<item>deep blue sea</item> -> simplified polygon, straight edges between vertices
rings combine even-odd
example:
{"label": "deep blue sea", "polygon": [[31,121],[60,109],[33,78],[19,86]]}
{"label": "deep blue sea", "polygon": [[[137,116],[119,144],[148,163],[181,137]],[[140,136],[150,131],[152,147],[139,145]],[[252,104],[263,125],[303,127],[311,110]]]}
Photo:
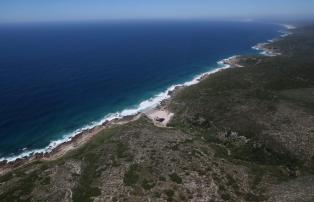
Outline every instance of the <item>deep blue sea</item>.
{"label": "deep blue sea", "polygon": [[169,86],[191,80],[194,76],[217,67],[217,61],[233,55],[258,53],[250,49],[253,45],[279,36],[278,30],[282,28],[278,25],[250,22],[218,22],[196,21],[183,22],[175,21],[168,22],[162,21],[140,21],[124,22],[54,23],[0,24],[0,158],[17,155],[29,151],[46,147],[52,141],[60,139],[87,125],[100,120],[110,113],[120,112],[125,109],[136,108],[139,103],[167,89]]}

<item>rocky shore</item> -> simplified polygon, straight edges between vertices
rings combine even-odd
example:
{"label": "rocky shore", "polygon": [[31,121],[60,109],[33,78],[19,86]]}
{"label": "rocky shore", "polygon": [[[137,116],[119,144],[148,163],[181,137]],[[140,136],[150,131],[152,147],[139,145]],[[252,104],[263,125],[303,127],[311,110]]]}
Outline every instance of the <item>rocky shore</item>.
{"label": "rocky shore", "polygon": [[261,51],[261,54],[265,56],[269,56],[272,57],[276,56],[280,56],[282,54],[274,47],[270,45],[272,44],[268,43],[258,43],[260,44],[256,44],[258,45],[251,47],[256,50]]}
{"label": "rocky shore", "polygon": [[110,128],[116,125],[126,124],[130,122],[138,120],[142,114],[138,114],[133,116],[126,116],[121,119],[115,119],[111,121],[108,121],[102,124],[91,129],[86,130],[73,137],[70,141],[65,142],[59,145],[50,152],[42,153],[37,153],[25,158],[19,158],[14,161],[9,162],[5,161],[0,162],[0,176],[3,175],[12,170],[39,160],[47,161],[51,161],[59,158],[63,156],[68,152],[77,148],[89,142],[94,136],[98,134],[102,131]]}

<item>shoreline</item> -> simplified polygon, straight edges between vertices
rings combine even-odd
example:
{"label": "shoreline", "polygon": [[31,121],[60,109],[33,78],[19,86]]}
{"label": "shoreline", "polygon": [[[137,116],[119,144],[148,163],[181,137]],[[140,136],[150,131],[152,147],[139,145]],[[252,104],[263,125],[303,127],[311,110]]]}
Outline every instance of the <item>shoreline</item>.
{"label": "shoreline", "polygon": [[[186,87],[197,84],[201,81],[209,77],[210,75],[226,69],[237,67],[244,67],[238,63],[244,55],[236,55],[217,62],[218,67],[196,76],[190,81],[180,84],[172,85],[164,91],[151,98],[145,100],[139,104],[136,108],[126,109],[120,112],[109,114],[99,121],[91,124],[75,131],[69,135],[65,136],[60,140],[53,141],[46,147],[42,149],[32,150],[12,157],[0,158],[0,176],[5,174],[10,171],[38,160],[48,161],[57,159],[66,154],[66,153],[83,145],[100,132],[116,125],[129,123],[138,119],[144,115],[151,119],[156,126],[167,127],[167,124],[171,119],[174,114],[167,110],[167,103],[169,103],[175,92]],[[288,30],[284,33],[284,31],[278,31],[283,33],[280,37],[274,39],[268,40],[268,43],[260,43],[252,47],[254,50],[262,51],[258,54],[271,57],[280,55],[282,54],[266,46],[274,42],[292,34],[289,30],[296,28],[294,26],[286,25],[282,25]],[[164,119],[163,121],[156,121],[156,117]]]}
{"label": "shoreline", "polygon": [[296,27],[291,25],[283,24],[281,25],[287,30],[281,30],[277,31],[281,34],[278,38],[271,39],[266,42],[263,42],[259,43],[252,47],[252,49],[259,51],[260,51],[260,54],[264,56],[273,57],[282,55],[278,50],[271,46],[271,44],[278,41],[283,38],[284,38],[293,34],[292,30],[296,29]]}

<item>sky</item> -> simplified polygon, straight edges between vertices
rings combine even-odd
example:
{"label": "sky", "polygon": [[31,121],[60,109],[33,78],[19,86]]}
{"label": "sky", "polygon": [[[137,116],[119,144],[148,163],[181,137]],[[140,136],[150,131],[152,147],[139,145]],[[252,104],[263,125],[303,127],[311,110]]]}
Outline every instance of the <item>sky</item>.
{"label": "sky", "polygon": [[314,18],[314,0],[0,0],[0,22],[32,22],[55,21],[74,21],[120,19],[245,19],[268,18],[288,18],[293,19]]}

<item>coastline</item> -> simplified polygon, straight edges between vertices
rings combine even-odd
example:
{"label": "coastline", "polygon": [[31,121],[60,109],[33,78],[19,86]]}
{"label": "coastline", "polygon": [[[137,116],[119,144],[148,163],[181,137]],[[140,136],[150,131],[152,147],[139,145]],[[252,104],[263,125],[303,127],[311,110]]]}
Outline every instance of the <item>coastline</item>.
{"label": "coastline", "polygon": [[[127,109],[113,114],[109,114],[100,121],[99,122],[95,122],[76,131],[71,134],[66,136],[61,140],[53,141],[46,148],[26,152],[22,154],[8,158],[0,158],[0,176],[12,170],[21,166],[26,165],[37,160],[42,160],[47,161],[54,160],[61,157],[69,151],[77,148],[83,145],[100,132],[113,126],[119,124],[124,124],[135,121],[144,115],[151,119],[154,123],[155,116],[150,116],[150,114],[154,114],[160,115],[159,111],[164,111],[164,114],[170,115],[170,118],[165,121],[165,124],[160,125],[165,128],[173,115],[172,113],[167,111],[167,105],[175,94],[175,92],[186,87],[197,84],[201,81],[209,77],[210,75],[223,70],[236,67],[243,67],[239,63],[242,56],[236,55],[217,62],[218,67],[210,71],[198,75],[191,80],[181,84],[172,85],[164,91],[153,97],[140,103],[136,108]],[[287,30],[286,32],[282,31],[282,35],[278,38],[270,40],[266,43],[260,43],[252,47],[254,49],[260,51],[260,54],[266,56],[277,56],[282,54],[268,46],[274,42],[292,34],[289,30],[296,28],[289,25],[283,25]]]}
{"label": "coastline", "polygon": [[297,29],[296,28],[296,27],[291,25],[283,24],[281,25],[287,30],[281,30],[277,31],[281,34],[279,37],[280,38],[271,39],[266,42],[259,43],[252,47],[252,49],[259,51],[261,55],[271,57],[280,56],[281,54],[278,50],[271,46],[271,44],[281,39],[291,35],[293,34],[291,30]]}

